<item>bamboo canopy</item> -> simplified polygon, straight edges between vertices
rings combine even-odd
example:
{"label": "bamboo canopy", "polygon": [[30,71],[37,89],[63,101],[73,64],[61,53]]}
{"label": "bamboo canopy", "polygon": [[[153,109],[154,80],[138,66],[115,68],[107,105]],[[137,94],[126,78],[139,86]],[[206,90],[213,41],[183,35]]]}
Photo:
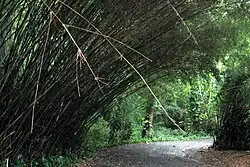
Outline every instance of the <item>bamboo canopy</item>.
{"label": "bamboo canopy", "polygon": [[[210,69],[212,62],[212,53],[213,47],[219,40],[218,32],[208,36],[205,28],[197,21],[191,22],[190,20],[203,12],[212,5],[212,1],[187,0],[126,0],[73,0],[69,1],[53,0],[1,0],[0,5],[0,143],[0,153],[1,159],[9,158],[16,159],[22,157],[35,158],[43,154],[54,153],[68,149],[75,148],[85,135],[89,127],[102,113],[102,109],[108,106],[114,98],[123,92],[137,81],[154,73],[165,70],[175,72],[192,68]],[[213,39],[216,35],[218,40]]]}

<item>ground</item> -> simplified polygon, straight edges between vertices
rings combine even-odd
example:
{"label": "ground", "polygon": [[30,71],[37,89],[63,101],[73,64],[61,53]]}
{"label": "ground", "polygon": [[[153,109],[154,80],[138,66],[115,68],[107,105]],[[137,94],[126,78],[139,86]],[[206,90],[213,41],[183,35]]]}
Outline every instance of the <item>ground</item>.
{"label": "ground", "polygon": [[78,166],[83,167],[209,167],[213,166],[220,167],[247,167],[248,161],[250,162],[250,152],[234,152],[226,151],[222,152],[211,150],[209,150],[209,146],[211,146],[213,141],[210,139],[203,140],[190,141],[168,142],[157,142],[145,144],[131,144],[110,148],[106,148],[99,151],[96,156]]}
{"label": "ground", "polygon": [[203,150],[198,152],[194,158],[195,158],[205,163],[212,165],[216,167],[250,167],[250,152],[248,151],[223,151],[207,150]]}

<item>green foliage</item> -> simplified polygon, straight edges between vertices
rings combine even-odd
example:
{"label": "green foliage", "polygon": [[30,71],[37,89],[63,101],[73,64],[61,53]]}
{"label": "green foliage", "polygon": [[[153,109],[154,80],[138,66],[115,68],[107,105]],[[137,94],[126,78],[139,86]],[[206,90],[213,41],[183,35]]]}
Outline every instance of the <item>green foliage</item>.
{"label": "green foliage", "polygon": [[191,140],[195,140],[205,138],[210,138],[211,136],[211,135],[201,132],[192,132],[184,134],[180,131],[179,130],[175,130],[164,127],[158,126],[160,127],[155,127],[153,130],[151,137],[147,138],[142,138],[141,135],[141,129],[137,129],[137,131],[135,130],[132,137],[132,143],[150,142],[163,141],[180,141]]}
{"label": "green foliage", "polygon": [[250,86],[249,88],[250,82],[250,77],[249,72],[236,70],[232,70],[227,75],[225,83],[222,88],[221,93],[221,100],[220,109],[221,111],[220,115],[221,117],[220,126],[217,133],[215,145],[218,149],[234,149],[245,150],[250,149],[250,119],[249,105],[250,107]]}
{"label": "green foliage", "polygon": [[88,157],[92,155],[100,148],[107,147],[110,145],[109,142],[110,129],[108,124],[109,123],[102,119],[100,119],[93,124],[86,135],[86,137],[82,143],[80,151],[82,151],[81,154]]}
{"label": "green foliage", "polygon": [[114,121],[113,119],[111,123],[110,121],[110,133],[109,142],[111,145],[115,145],[124,143],[130,140],[131,135],[132,133],[132,129],[130,121],[125,119],[115,119]]}
{"label": "green foliage", "polygon": [[116,145],[127,142],[129,141],[132,133],[132,124],[128,114],[132,110],[127,108],[128,107],[134,107],[132,106],[127,106],[126,103],[121,103],[121,100],[117,98],[114,103],[112,108],[104,117],[104,118],[106,122],[107,120],[110,131],[109,136],[109,144],[112,145]]}
{"label": "green foliage", "polygon": [[[130,141],[134,142],[151,141],[177,140],[179,139],[183,140],[193,138],[206,137],[213,133],[216,127],[217,121],[216,99],[219,88],[216,80],[211,73],[200,75],[192,78],[191,82],[186,79],[177,79],[164,77],[151,84],[153,90],[159,98],[169,115],[183,128],[189,132],[187,135],[184,135],[176,129],[172,122],[168,120],[168,119],[162,111],[157,103],[153,104],[154,112],[154,116],[151,137],[149,138],[142,138],[141,134],[145,123],[146,122],[145,117],[147,107],[148,93],[146,88],[139,89],[136,93],[130,94],[133,90],[128,90],[128,94],[123,95],[116,101],[113,104],[112,112],[106,118],[107,121],[111,123],[114,121],[120,122],[115,126],[120,128],[119,131],[121,135],[116,137],[122,139],[122,135],[126,136],[131,135]],[[130,127],[121,126],[123,124],[121,123],[130,122]],[[194,96],[193,101],[190,101],[190,97]],[[193,104],[197,105],[195,109]],[[113,139],[116,135],[112,135]],[[131,133],[126,133],[127,130]],[[137,87],[133,88],[137,90]],[[115,144],[120,142],[114,142]],[[114,129],[113,132],[115,134]]]}
{"label": "green foliage", "polygon": [[[34,160],[29,161],[31,162],[26,162],[23,160],[18,160],[13,164],[8,164],[9,166],[22,167],[68,167],[72,166],[72,167],[77,165],[80,161],[79,159],[72,155],[67,155],[65,156],[52,156],[44,157],[40,159]],[[3,161],[1,166],[4,167],[8,166],[6,165],[7,161]]]}
{"label": "green foliage", "polygon": [[201,76],[199,75],[191,81],[190,88],[188,111],[186,118],[187,130],[204,131],[208,133],[214,132],[215,129],[217,124],[217,95],[220,87],[219,87],[218,83],[213,75],[209,73],[209,74]]}
{"label": "green foliage", "polygon": [[[210,73],[196,74],[189,78],[182,78],[177,79],[173,78],[163,78],[157,81],[153,86],[154,90],[160,99],[165,108],[172,118],[183,128],[187,131],[203,131],[207,133],[213,133],[216,127],[217,121],[217,106],[216,108],[217,100],[217,94],[220,87],[214,76]],[[155,112],[154,125],[159,125],[174,129],[176,128],[171,121],[166,118],[164,113],[159,108],[158,104],[155,104]]]}
{"label": "green foliage", "polygon": [[234,4],[235,6],[237,3],[237,12],[233,11],[230,11],[225,14],[229,16],[230,24],[235,27],[237,27],[237,31],[236,31],[238,35],[230,40],[229,45],[225,46],[221,49],[224,56],[220,61],[218,65],[221,73],[223,84],[220,94],[221,99],[220,100],[219,109],[220,125],[217,131],[216,138],[215,146],[219,149],[238,149],[242,150],[250,148],[249,143],[250,137],[248,129],[249,129],[249,98],[250,100],[249,91],[249,74],[250,46],[250,28],[249,30],[250,21],[249,17],[243,11],[249,11],[249,2],[246,4],[247,1],[244,0]]}

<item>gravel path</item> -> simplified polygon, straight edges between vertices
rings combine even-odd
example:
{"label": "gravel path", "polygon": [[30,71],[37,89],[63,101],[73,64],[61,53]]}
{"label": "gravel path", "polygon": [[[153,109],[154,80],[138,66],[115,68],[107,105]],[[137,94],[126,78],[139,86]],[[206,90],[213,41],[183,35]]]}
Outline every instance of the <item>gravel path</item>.
{"label": "gravel path", "polygon": [[191,158],[193,153],[198,151],[203,148],[207,148],[207,147],[211,146],[213,141],[210,139],[204,139],[206,140],[189,141],[167,142],[157,142],[146,144],[132,144],[110,148],[103,149],[93,158],[80,167],[88,166],[89,167],[208,167],[210,166]]}

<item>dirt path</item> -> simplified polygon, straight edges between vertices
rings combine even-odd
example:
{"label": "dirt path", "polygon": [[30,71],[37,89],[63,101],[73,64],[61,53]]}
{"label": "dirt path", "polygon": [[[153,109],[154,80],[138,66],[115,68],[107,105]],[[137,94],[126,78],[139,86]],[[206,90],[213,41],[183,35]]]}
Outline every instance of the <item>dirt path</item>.
{"label": "dirt path", "polygon": [[81,167],[208,167],[211,165],[207,165],[192,158],[193,153],[200,149],[209,147],[212,143],[212,139],[208,139],[204,140],[175,142],[158,142],[146,144],[132,144],[111,148],[104,149],[99,152],[95,157],[80,166]]}

